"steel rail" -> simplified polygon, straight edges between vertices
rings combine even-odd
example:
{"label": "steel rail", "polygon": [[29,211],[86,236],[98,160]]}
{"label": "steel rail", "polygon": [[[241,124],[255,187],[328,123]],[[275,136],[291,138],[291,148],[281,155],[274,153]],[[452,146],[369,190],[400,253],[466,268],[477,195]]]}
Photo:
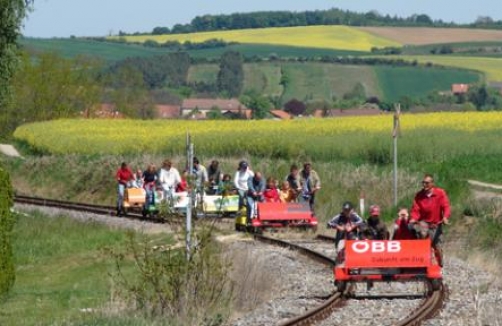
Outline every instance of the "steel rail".
{"label": "steel rail", "polygon": [[[66,201],[34,197],[16,195],[13,202],[17,203],[38,206],[59,208],[103,215],[114,216],[115,208],[111,206],[88,204]],[[425,299],[419,307],[404,319],[398,322],[395,326],[416,326],[421,324],[421,322],[436,315],[442,308],[448,294],[448,290],[446,286],[442,285],[439,291],[429,291],[430,295]],[[300,316],[295,317],[279,324],[281,326],[302,326],[313,325],[325,319],[339,306],[345,301],[344,293],[334,292],[321,305],[310,310],[306,313]],[[334,260],[317,252],[301,246],[285,241],[264,236],[260,234],[254,234],[255,239],[267,243],[291,249],[296,251],[320,263],[331,267],[335,265]],[[333,242],[335,238],[325,235],[316,235],[317,240]],[[128,217],[137,218],[143,218],[141,214],[128,213]]]}
{"label": "steel rail", "polygon": [[[290,319],[279,324],[281,326],[302,326],[313,325],[327,318],[344,300],[343,294],[339,292],[334,292],[320,305],[308,311],[304,314]],[[260,234],[255,234],[255,239],[259,241],[294,250],[320,263],[331,267],[335,264],[334,260],[317,252],[283,240],[271,238]]]}

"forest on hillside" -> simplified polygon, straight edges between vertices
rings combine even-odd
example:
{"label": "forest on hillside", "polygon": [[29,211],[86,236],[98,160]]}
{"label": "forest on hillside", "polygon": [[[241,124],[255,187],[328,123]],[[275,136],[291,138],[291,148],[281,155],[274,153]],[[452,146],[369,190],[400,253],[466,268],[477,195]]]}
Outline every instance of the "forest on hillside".
{"label": "forest on hillside", "polygon": [[[496,20],[488,16],[480,16],[473,22],[469,24],[458,24],[441,20],[434,20],[426,14],[415,14],[408,17],[391,16],[382,14],[375,10],[364,13],[360,13],[336,8],[322,10],[295,12],[287,11],[265,11],[255,12],[196,16],[189,24],[176,24],[170,28],[166,26],[158,26],[148,33],[137,32],[133,34],[151,34],[155,35],[166,34],[176,34],[209,31],[243,29],[323,25],[369,26],[427,27],[462,27],[475,28],[502,29],[502,20]],[[128,35],[121,31],[118,35]]]}

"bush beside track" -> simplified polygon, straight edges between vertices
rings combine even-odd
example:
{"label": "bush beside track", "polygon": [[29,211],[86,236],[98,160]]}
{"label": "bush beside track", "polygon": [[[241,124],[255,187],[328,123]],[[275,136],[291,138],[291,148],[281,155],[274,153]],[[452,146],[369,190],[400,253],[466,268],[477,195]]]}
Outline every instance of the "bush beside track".
{"label": "bush beside track", "polygon": [[11,208],[13,204],[13,190],[11,184],[9,175],[7,171],[0,167],[0,300],[7,294],[14,284],[15,278],[15,272],[14,259],[12,251],[11,239],[11,235],[15,222],[15,215],[11,213]]}

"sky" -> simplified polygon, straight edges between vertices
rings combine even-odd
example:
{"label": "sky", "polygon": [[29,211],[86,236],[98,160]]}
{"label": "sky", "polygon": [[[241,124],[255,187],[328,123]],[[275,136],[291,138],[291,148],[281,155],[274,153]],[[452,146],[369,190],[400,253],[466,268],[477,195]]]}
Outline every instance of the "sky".
{"label": "sky", "polygon": [[389,14],[407,17],[413,14],[427,14],[433,19],[441,19],[448,22],[466,23],[475,21],[479,16],[489,16],[496,20],[502,20],[502,6],[499,0],[483,0],[471,1],[449,0],[293,0],[253,0],[249,1],[227,0],[184,0],[178,1],[156,0],[35,0],[34,9],[25,21],[22,31],[23,35],[30,37],[68,37],[72,35],[77,36],[105,36],[123,31],[128,33],[139,32],[150,32],[154,27],[161,26],[171,27],[178,23],[183,24],[188,23],[196,16],[207,14],[228,14],[238,12],[281,10],[298,11],[337,8],[360,12],[375,10],[384,15]]}

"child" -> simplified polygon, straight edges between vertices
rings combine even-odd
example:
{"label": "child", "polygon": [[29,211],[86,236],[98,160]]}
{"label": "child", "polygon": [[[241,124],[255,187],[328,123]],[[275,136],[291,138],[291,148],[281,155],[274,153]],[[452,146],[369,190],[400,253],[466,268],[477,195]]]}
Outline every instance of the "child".
{"label": "child", "polygon": [[394,227],[394,232],[391,238],[394,240],[405,240],[416,239],[415,235],[413,233],[409,228],[409,214],[408,209],[403,207],[399,209],[398,213],[398,217],[395,222]]}
{"label": "child", "polygon": [[294,202],[296,197],[295,191],[290,187],[290,183],[286,180],[282,182],[281,188],[279,192],[279,194],[281,202],[287,203]]}
{"label": "child", "polygon": [[237,193],[232,180],[230,174],[225,174],[222,179],[219,183],[217,193],[218,195],[227,196],[234,195]]}
{"label": "child", "polygon": [[276,187],[276,181],[273,177],[269,177],[266,184],[266,188],[263,194],[264,200],[266,202],[281,202],[279,192],[277,188]]}
{"label": "child", "polygon": [[186,170],[182,173],[180,182],[177,184],[176,188],[176,192],[184,192],[188,191],[188,185],[187,180],[188,176],[188,172]]}

